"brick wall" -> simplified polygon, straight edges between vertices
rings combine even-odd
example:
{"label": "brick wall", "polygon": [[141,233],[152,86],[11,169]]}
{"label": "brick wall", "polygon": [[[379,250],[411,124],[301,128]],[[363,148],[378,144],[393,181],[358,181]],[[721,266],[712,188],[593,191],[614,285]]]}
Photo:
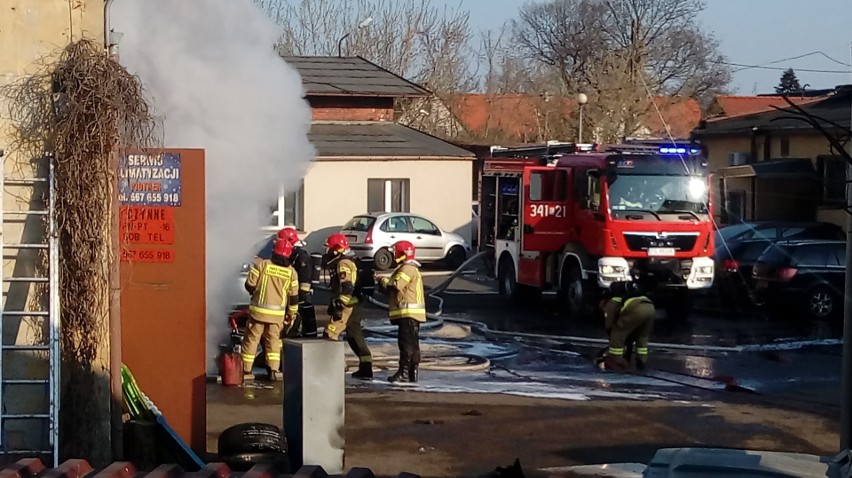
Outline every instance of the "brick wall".
{"label": "brick wall", "polygon": [[313,113],[313,120],[318,121],[386,121],[390,122],[394,121],[394,98],[372,97],[308,97]]}

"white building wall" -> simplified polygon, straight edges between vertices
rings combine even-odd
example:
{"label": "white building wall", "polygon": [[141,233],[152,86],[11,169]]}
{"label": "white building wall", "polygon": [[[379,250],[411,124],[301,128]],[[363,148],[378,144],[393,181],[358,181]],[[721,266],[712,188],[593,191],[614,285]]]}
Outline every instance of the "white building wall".
{"label": "white building wall", "polygon": [[368,179],[410,179],[410,211],[430,219],[446,231],[458,233],[467,240],[471,239],[472,160],[447,159],[443,160],[351,160],[329,161],[320,159],[312,163],[304,180],[304,226],[309,250],[319,251],[326,237],[337,230],[353,216],[367,212],[368,188]]}

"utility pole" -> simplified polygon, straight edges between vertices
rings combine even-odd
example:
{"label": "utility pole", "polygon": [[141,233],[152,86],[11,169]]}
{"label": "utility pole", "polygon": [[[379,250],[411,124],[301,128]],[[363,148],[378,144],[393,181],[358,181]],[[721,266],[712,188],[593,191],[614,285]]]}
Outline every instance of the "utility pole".
{"label": "utility pole", "polygon": [[[841,383],[841,422],[840,445],[841,451],[850,449],[852,437],[852,184],[848,181],[852,180],[852,162],[846,167],[847,242],[846,251],[845,290],[842,358]],[[845,144],[846,151],[852,155],[852,137]],[[852,94],[850,94],[850,130],[852,130]],[[852,45],[850,45],[850,57],[852,57]]]}

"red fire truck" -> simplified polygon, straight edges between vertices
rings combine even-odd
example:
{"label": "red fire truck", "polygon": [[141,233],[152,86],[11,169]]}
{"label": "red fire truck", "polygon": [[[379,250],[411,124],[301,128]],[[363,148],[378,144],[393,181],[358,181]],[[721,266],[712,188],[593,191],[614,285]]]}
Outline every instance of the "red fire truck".
{"label": "red fire truck", "polygon": [[569,145],[554,153],[553,148],[501,150],[485,159],[480,176],[480,207],[479,244],[492,250],[500,293],[516,299],[538,296],[543,290],[556,290],[562,311],[571,318],[581,317],[599,298],[601,291],[615,281],[638,279],[672,318],[683,318],[690,313],[693,291],[712,287],[714,275],[712,215],[706,161],[699,148],[675,144],[670,146],[623,145],[584,147]]}

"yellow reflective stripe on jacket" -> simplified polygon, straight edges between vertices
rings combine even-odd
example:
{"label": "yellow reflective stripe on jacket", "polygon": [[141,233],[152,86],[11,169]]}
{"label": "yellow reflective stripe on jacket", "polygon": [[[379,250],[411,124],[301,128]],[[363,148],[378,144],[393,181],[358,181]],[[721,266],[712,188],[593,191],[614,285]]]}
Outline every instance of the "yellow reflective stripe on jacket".
{"label": "yellow reflective stripe on jacket", "polygon": [[406,274],[401,271],[399,271],[394,274],[394,279],[403,279],[406,283],[411,282],[412,278]]}
{"label": "yellow reflective stripe on jacket", "polygon": [[306,292],[311,290],[312,286],[312,284],[310,283],[300,283],[299,285],[299,289]]}
{"label": "yellow reflective stripe on jacket", "polygon": [[260,275],[260,271],[253,267],[252,267],[249,272],[249,274],[254,276],[258,276]]}
{"label": "yellow reflective stripe on jacket", "polygon": [[648,355],[648,348],[646,347],[637,347],[636,351],[638,355]]}
{"label": "yellow reflective stripe on jacket", "polygon": [[283,308],[279,309],[272,309],[264,307],[253,305],[249,305],[249,311],[272,316],[282,316],[286,315],[286,311]]}
{"label": "yellow reflective stripe on jacket", "polygon": [[623,300],[621,297],[614,297],[610,300],[620,303],[624,301]]}
{"label": "yellow reflective stripe on jacket", "polygon": [[339,298],[344,305],[348,306],[352,306],[359,303],[360,302],[358,298],[352,296],[346,295],[340,295]]}
{"label": "yellow reflective stripe on jacket", "polygon": [[424,304],[400,304],[400,309],[391,310],[389,313],[390,317],[394,317],[407,316],[414,314],[426,314],[426,309]]}

